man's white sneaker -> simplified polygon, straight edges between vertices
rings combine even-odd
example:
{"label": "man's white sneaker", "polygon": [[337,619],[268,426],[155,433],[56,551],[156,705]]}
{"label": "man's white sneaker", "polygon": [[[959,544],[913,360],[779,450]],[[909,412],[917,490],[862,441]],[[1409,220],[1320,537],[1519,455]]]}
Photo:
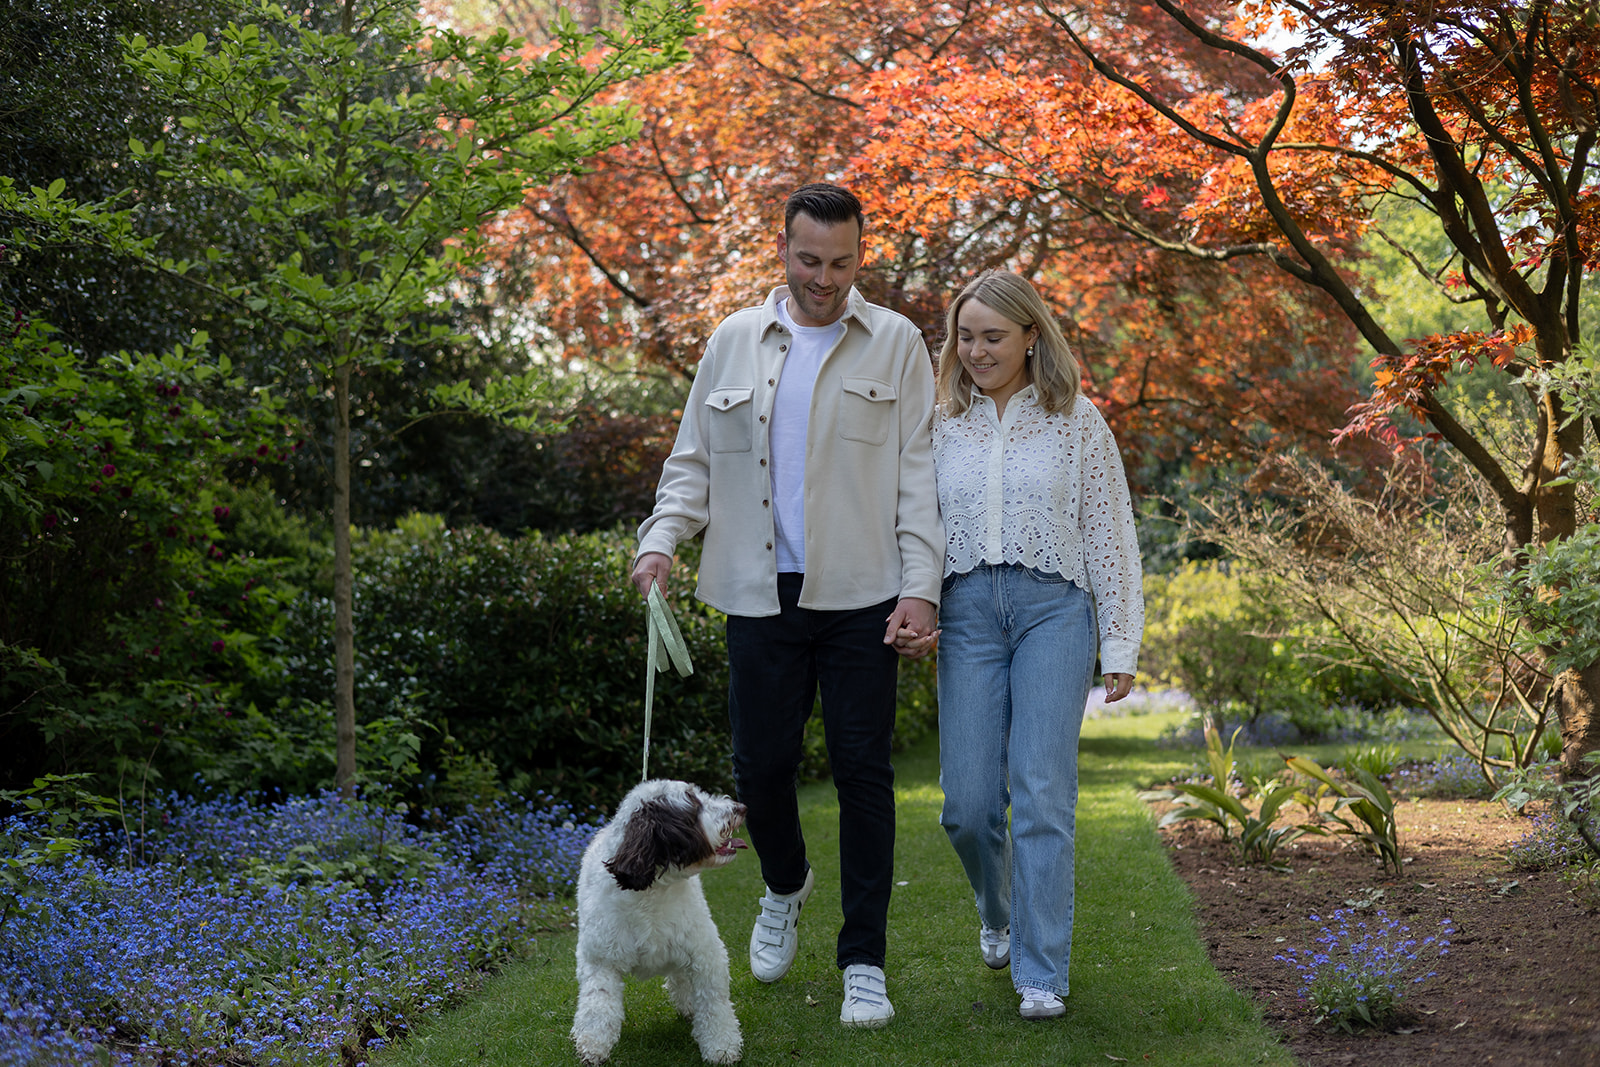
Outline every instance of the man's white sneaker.
{"label": "man's white sneaker", "polygon": [[980,930],[980,950],[983,961],[989,968],[998,970],[1006,967],[1009,962],[1010,939],[1009,927],[998,931],[981,925]]}
{"label": "man's white sneaker", "polygon": [[1018,990],[1021,997],[1019,1012],[1024,1019],[1043,1019],[1057,1017],[1064,1014],[1066,1009],[1062,998],[1052,991],[1029,986],[1024,986]]}
{"label": "man's white sneaker", "polygon": [[769,889],[760,899],[761,910],[754,924],[749,949],[751,972],[760,982],[775,983],[788,972],[796,957],[798,945],[797,923],[801,907],[814,888],[814,869],[808,869],[804,884],[798,891],[790,894],[776,894]]}
{"label": "man's white sneaker", "polygon": [[886,994],[886,980],[883,970],[879,967],[866,964],[851,964],[844,969],[844,999],[840,1015],[840,1022],[849,1027],[876,1028],[886,1025],[894,1016],[894,1009]]}

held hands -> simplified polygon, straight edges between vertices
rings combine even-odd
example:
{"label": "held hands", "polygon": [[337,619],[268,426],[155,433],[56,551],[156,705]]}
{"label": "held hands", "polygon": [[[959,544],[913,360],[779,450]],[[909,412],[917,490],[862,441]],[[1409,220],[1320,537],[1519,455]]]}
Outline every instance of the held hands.
{"label": "held hands", "polygon": [[1105,688],[1104,703],[1111,703],[1122,699],[1128,696],[1133,688],[1134,676],[1126,673],[1108,673],[1103,676]]}
{"label": "held hands", "polygon": [[641,555],[636,561],[631,574],[631,581],[642,597],[648,598],[650,589],[652,583],[660,587],[664,595],[667,591],[667,583],[672,564],[671,556],[656,552],[648,552]]}
{"label": "held hands", "polygon": [[899,601],[887,621],[884,643],[893,646],[897,653],[907,659],[921,659],[934,650],[941,631],[937,627],[935,606],[929,602],[916,598],[904,598]]}

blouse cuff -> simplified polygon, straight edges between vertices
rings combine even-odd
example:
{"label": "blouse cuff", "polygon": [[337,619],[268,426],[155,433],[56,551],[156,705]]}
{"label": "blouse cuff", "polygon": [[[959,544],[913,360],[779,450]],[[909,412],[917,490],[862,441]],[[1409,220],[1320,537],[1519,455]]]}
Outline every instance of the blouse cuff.
{"label": "blouse cuff", "polygon": [[1137,661],[1140,642],[1119,636],[1109,636],[1102,639],[1100,658],[1103,674],[1118,673],[1137,675]]}

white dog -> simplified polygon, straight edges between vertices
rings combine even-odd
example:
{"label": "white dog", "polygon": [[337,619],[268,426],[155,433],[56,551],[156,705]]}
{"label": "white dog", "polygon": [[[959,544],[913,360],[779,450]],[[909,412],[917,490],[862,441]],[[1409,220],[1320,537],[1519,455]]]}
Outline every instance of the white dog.
{"label": "white dog", "polygon": [[732,836],[744,821],[745,807],[726,796],[712,795],[685,781],[647,780],[629,791],[612,821],[596,834],[583,856],[578,886],[577,972],[579,996],[572,1034],[580,1059],[589,1065],[605,1062],[619,1037],[624,1015],[624,976],[665,976],[665,987],[679,1014],[692,1020],[692,1032],[706,1063],[735,1064],[742,1056],[742,1035],[729,995],[729,960],[703,895],[699,873],[729,863],[746,843]]}

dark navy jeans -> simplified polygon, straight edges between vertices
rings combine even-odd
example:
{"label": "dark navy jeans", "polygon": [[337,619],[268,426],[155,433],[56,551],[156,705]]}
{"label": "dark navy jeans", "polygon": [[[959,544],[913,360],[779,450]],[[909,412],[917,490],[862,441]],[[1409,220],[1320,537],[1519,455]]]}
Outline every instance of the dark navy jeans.
{"label": "dark navy jeans", "polygon": [[895,809],[890,755],[899,656],[882,639],[895,601],[851,611],[818,611],[797,607],[803,575],[779,573],[780,615],[760,618],[728,616],[726,633],[730,668],[729,704],[735,778],[739,800],[747,806],[747,830],[768,887],[775,893],[791,893],[802,887],[809,865],[795,796],[803,730],[820,689],[826,744],[839,803],[840,897],[844,920],[837,942],[837,966],[861,963],[884,966],[887,916],[892,883]]}

